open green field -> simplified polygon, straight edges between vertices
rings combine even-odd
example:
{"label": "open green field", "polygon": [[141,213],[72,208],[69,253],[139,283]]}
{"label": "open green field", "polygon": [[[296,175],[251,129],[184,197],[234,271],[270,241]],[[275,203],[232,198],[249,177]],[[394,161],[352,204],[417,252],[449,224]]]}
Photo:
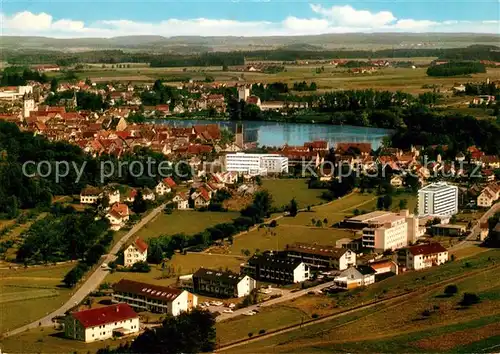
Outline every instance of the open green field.
{"label": "open green field", "polygon": [[[151,82],[159,78],[191,78],[195,80],[203,80],[208,75],[213,76],[216,81],[231,84],[237,83],[242,78],[249,83],[267,83],[279,81],[291,85],[298,81],[316,82],[320,90],[359,89],[371,89],[380,90],[403,91],[416,94],[428,91],[423,85],[437,85],[442,93],[448,93],[456,82],[479,81],[485,81],[487,77],[494,81],[500,79],[500,68],[488,68],[487,73],[470,75],[470,77],[447,77],[439,78],[426,76],[426,68],[380,68],[377,72],[370,74],[354,74],[348,73],[346,68],[337,68],[327,65],[286,65],[286,71],[275,74],[267,74],[258,72],[222,71],[220,67],[155,68],[137,65],[126,68],[112,68],[108,64],[105,68],[95,66],[77,73],[81,79],[89,78],[98,82],[113,80],[143,82]],[[419,64],[428,64],[434,58],[407,58]],[[320,73],[316,73],[316,67],[324,66],[325,70]],[[177,82],[172,82],[172,85],[177,85]]]}
{"label": "open green field", "polygon": [[187,211],[175,211],[171,214],[160,214],[152,221],[147,224],[137,232],[136,236],[138,236],[145,240],[163,235],[172,235],[178,233],[184,233],[188,235],[194,234],[202,231],[209,227],[220,223],[229,222],[233,219],[239,216],[239,212],[209,212]]}
{"label": "open green field", "polygon": [[65,302],[70,296],[70,290],[62,287],[60,287],[62,278],[74,265],[70,263],[65,265],[35,267],[26,269],[1,269],[0,274],[0,332],[16,328],[39,318],[54,310]]}
{"label": "open green field", "polygon": [[280,207],[288,205],[293,197],[297,201],[299,209],[309,206],[316,205],[325,202],[320,197],[323,191],[316,189],[308,189],[308,184],[306,179],[267,179],[262,181],[262,188],[268,190],[273,197],[273,205],[276,207]]}
{"label": "open green field", "polygon": [[[395,299],[379,306],[336,318],[232,349],[230,352],[344,352],[425,352],[448,351],[470,346],[479,341],[483,341],[499,333],[500,305],[498,268],[483,271],[461,280],[456,281],[459,293],[451,297],[442,296],[447,279],[494,264],[493,260],[500,256],[500,250],[491,250],[462,261],[458,261],[424,271],[408,273],[387,279],[366,288],[335,295],[330,297],[331,314],[355,305],[401,293],[407,290],[422,290],[403,301]],[[255,321],[260,317],[260,323],[267,323],[286,307],[294,307],[293,302],[285,302],[255,316]],[[458,305],[464,292],[474,292],[481,298],[481,303],[464,308]],[[230,322],[218,324],[225,331],[217,334],[222,342],[233,340],[235,331]],[[240,322],[238,332],[241,339],[247,337],[248,329],[254,329],[256,325]],[[444,286],[425,291],[424,286],[442,282]],[[425,310],[429,310],[429,315],[423,315]],[[303,310],[302,306],[298,306],[298,310]],[[292,321],[297,321],[297,315]],[[268,331],[273,328],[264,328]]]}
{"label": "open green field", "polygon": [[240,264],[245,262],[247,258],[239,255],[218,255],[206,253],[188,253],[184,255],[177,252],[165,266],[172,268],[169,272],[162,270],[161,266],[151,265],[151,272],[147,273],[117,272],[110,273],[103,282],[114,283],[122,279],[126,279],[166,286],[176,283],[178,275],[190,274],[202,267],[206,268],[228,270],[239,272]]}

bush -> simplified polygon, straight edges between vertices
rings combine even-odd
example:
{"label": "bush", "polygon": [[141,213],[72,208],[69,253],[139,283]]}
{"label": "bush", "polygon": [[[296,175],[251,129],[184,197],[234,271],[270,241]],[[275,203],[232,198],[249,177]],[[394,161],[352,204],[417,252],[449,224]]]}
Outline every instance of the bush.
{"label": "bush", "polygon": [[458,293],[458,287],[454,284],[453,284],[446,286],[446,288],[444,290],[444,294],[450,297]]}
{"label": "bush", "polygon": [[253,335],[252,331],[251,333],[250,331],[248,334],[248,337],[252,337]]}
{"label": "bush", "polygon": [[259,329],[259,335],[261,335],[265,333],[267,331],[265,329],[261,329],[260,331]]}
{"label": "bush", "polygon": [[431,311],[426,309],[426,311],[425,309],[422,313],[422,316],[427,317],[431,316]]}
{"label": "bush", "polygon": [[473,293],[464,293],[463,296],[462,301],[461,299],[460,305],[465,306],[469,306],[480,303],[480,299],[478,295]]}
{"label": "bush", "polygon": [[269,225],[269,227],[274,228],[275,228],[278,224],[276,220],[272,220]]}
{"label": "bush", "polygon": [[320,316],[318,314],[314,313],[314,315],[313,313],[311,317],[314,319],[318,318]]}

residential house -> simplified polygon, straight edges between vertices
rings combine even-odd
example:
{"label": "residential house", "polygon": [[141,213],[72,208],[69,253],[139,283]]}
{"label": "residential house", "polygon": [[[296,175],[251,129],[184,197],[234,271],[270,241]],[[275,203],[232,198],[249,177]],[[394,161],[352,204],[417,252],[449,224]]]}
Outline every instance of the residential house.
{"label": "residential house", "polygon": [[441,244],[436,242],[437,243],[431,243],[418,245],[409,247],[398,252],[398,259],[403,261],[404,266],[409,270],[418,270],[443,264],[448,261],[448,251]]}
{"label": "residential house", "polygon": [[482,190],[481,194],[477,197],[477,205],[480,207],[490,208],[500,197],[500,185],[497,183],[491,183],[486,187]]}
{"label": "residential house", "polygon": [[189,208],[189,200],[186,194],[187,193],[179,192],[172,200],[172,202],[176,203],[177,207],[177,209],[182,210],[190,209]]}
{"label": "residential house", "polygon": [[241,270],[243,274],[247,274],[254,279],[261,281],[283,284],[288,284],[302,282],[309,279],[311,275],[309,266],[300,260],[287,258],[284,254],[280,254],[267,253],[262,255],[255,255],[249,259],[247,263],[241,265]]}
{"label": "residential house", "polygon": [[143,199],[149,201],[153,201],[157,198],[156,197],[153,191],[152,191],[148,188],[143,188],[142,191]]}
{"label": "residential house", "polygon": [[210,204],[211,198],[211,197],[209,193],[205,188],[201,187],[190,197],[194,200],[194,204],[195,208],[199,208],[206,207]]}
{"label": "residential house", "polygon": [[134,202],[135,198],[137,195],[137,190],[133,188],[132,188],[128,190],[125,196],[125,202],[130,202],[130,203]]}
{"label": "residential house", "polygon": [[383,274],[392,273],[396,275],[398,274],[398,267],[397,263],[391,260],[385,259],[381,259],[383,260],[375,260],[368,263],[368,264],[371,268],[375,270],[377,276],[378,275]]}
{"label": "residential house", "polygon": [[176,316],[183,312],[189,311],[197,306],[197,297],[186,290],[182,290],[169,287],[154,285],[125,279],[121,279],[119,282],[113,285],[112,303],[118,303],[125,302],[139,312],[144,311],[148,311],[156,313],[161,313]]}
{"label": "residential house", "polygon": [[101,189],[97,187],[87,186],[80,193],[80,203],[83,204],[93,204],[97,203],[99,199],[103,198],[103,194],[102,189]]}
{"label": "residential house", "polygon": [[140,328],[140,323],[138,314],[127,304],[119,303],[113,305],[75,312],[70,312],[64,319],[64,332],[66,337],[82,341],[87,343],[131,334],[138,333]]}
{"label": "residential house", "polygon": [[376,271],[368,265],[360,265],[358,266],[352,266],[342,271],[339,275],[334,278],[334,282],[336,286],[346,289],[353,289],[362,286],[367,286],[375,282],[375,277]]}
{"label": "residential house", "polygon": [[249,295],[256,286],[256,281],[247,275],[242,275],[226,271],[226,272],[202,268],[201,268],[192,275],[194,293],[195,292],[219,297],[234,297],[239,298]]}
{"label": "residential house", "polygon": [[127,205],[122,203],[114,203],[111,207],[106,217],[109,220],[111,229],[116,231],[122,228],[126,223],[129,219],[129,209]]}
{"label": "residential house", "polygon": [[302,243],[296,243],[287,245],[284,252],[285,252],[288,258],[300,260],[312,268],[318,268],[342,270],[347,269],[348,267],[356,264],[356,253],[346,248],[338,248],[330,246]]}
{"label": "residential house", "polygon": [[391,178],[390,183],[391,185],[397,188],[402,187],[403,185],[403,177],[400,175],[395,175]]}
{"label": "residential house", "polygon": [[124,266],[129,267],[133,266],[136,262],[147,262],[147,254],[148,246],[141,238],[136,238],[133,243],[126,248],[124,252]]}
{"label": "residential house", "polygon": [[170,177],[168,177],[163,179],[159,182],[155,188],[156,194],[160,195],[161,196],[172,191],[172,188],[176,186],[175,181]]}

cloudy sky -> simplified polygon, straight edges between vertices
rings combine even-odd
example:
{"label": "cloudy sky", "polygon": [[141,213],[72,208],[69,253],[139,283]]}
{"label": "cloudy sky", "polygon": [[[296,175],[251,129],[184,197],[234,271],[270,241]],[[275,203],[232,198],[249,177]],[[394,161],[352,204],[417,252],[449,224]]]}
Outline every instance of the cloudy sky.
{"label": "cloudy sky", "polygon": [[141,1],[121,0],[1,0],[2,4],[0,11],[0,22],[3,35],[33,35],[57,37],[108,37],[126,35],[160,35],[165,36],[192,35],[215,36],[219,35],[250,36],[369,32],[455,32],[500,33],[500,0],[362,0],[348,2],[303,0],[214,0],[210,1],[174,0],[145,0]]}

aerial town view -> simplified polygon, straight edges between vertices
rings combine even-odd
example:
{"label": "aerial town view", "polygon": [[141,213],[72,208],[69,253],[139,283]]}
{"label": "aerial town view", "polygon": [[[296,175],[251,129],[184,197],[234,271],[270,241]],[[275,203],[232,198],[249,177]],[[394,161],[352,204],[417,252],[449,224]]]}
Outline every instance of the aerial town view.
{"label": "aerial town view", "polygon": [[306,0],[162,2],[22,1],[2,1],[0,20],[0,353],[163,353],[500,353],[500,4],[497,0],[469,1],[312,1]]}

